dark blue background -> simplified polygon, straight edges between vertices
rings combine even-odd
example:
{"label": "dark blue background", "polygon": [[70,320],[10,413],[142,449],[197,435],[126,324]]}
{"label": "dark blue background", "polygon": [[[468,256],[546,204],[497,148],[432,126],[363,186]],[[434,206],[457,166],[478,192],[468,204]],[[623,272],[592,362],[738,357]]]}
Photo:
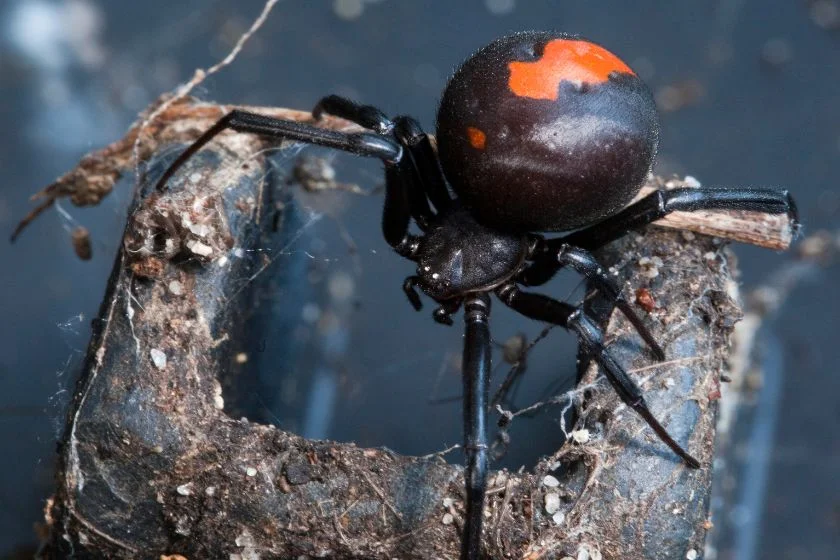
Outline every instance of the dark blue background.
{"label": "dark blue background", "polygon": [[[607,46],[639,70],[656,93],[675,83],[699,96],[680,110],[664,112],[658,172],[692,174],[704,184],[786,186],[795,193],[808,232],[837,228],[840,142],[840,23],[830,20],[835,1],[721,0],[715,2],[519,1],[511,12],[494,15],[483,1],[367,1],[359,19],[338,18],[333,1],[287,1],[279,3],[266,24],[232,66],[204,83],[196,93],[207,99],[308,109],[325,93],[341,93],[377,105],[390,114],[410,113],[432,129],[437,98],[451,69],[470,52],[504,32],[547,27],[582,34]],[[30,207],[27,196],[73,166],[82,154],[118,138],[147,102],[218,60],[261,9],[261,0],[117,1],[62,2],[43,0],[8,0],[0,8],[0,231],[9,232]],[[98,208],[81,210],[66,204],[62,207],[93,233],[95,258],[84,264],[73,255],[65,228],[76,224],[53,210],[29,228],[15,246],[0,243],[0,387],[0,555],[34,541],[33,527],[51,490],[55,442],[64,420],[64,407],[116,250],[129,191],[125,183]],[[445,356],[460,353],[460,335],[409,309],[398,286],[413,267],[390,253],[378,232],[381,199],[344,197],[340,219],[359,246],[359,269],[338,237],[335,219],[328,216],[316,223],[286,257],[291,261],[306,251],[324,275],[338,274],[355,282],[358,308],[341,315],[344,335],[334,414],[325,435],[412,453],[430,453],[460,440],[459,406],[426,404]],[[827,558],[840,547],[838,361],[838,268],[831,266],[795,292],[772,327],[784,376],[780,415],[768,415],[775,427],[768,483],[758,512],[748,512],[756,529],[755,558]],[[549,379],[569,377],[574,365],[572,340],[557,331],[537,348],[522,400],[538,395]],[[558,442],[558,428],[549,420],[516,432],[508,464],[533,459],[534,440]],[[738,249],[747,287],[759,283],[788,257],[747,247]],[[340,177],[370,187],[380,181],[378,165],[337,158]],[[522,328],[532,335],[540,329],[500,311],[493,320],[496,338],[502,341]],[[84,28],[85,7],[100,18],[100,27],[74,43]],[[440,392],[457,392],[458,377],[445,367]],[[769,65],[766,52],[777,50],[788,62]]]}

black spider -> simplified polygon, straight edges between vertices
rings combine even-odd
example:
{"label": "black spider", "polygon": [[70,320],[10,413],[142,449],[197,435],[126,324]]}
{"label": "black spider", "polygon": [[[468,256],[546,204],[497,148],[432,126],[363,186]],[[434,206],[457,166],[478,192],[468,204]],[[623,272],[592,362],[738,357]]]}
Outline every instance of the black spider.
{"label": "black spider", "polygon": [[[437,152],[415,119],[404,116],[389,119],[380,110],[336,96],[324,97],[313,110],[315,119],[326,113],[357,123],[370,132],[343,133],[237,110],[224,116],[176,159],[157,183],[158,190],[187,159],[225,129],[324,146],[383,160],[387,182],[382,225],[385,239],[400,255],[417,263],[416,275],[407,278],[402,287],[415,310],[422,307],[417,288],[440,304],[432,315],[437,322],[452,325],[452,314],[464,306],[466,329],[463,358],[465,456],[466,460],[466,517],[460,558],[479,558],[488,463],[486,420],[491,353],[489,322],[491,292],[521,315],[565,327],[577,336],[583,351],[596,361],[624,403],[640,414],[661,439],[692,469],[701,465],[673,439],[651,413],[637,384],[605,349],[601,330],[580,308],[518,287],[545,284],[561,267],[571,267],[595,285],[626,316],[660,361],[665,353],[611,279],[589,252],[676,210],[732,209],[789,214],[796,223],[796,207],[786,190],[683,188],[656,192],[625,208],[638,192],[651,167],[658,144],[658,118],[650,91],[629,67],[606,49],[582,38],[552,32],[527,32],[500,38],[471,56],[453,75],[443,94],[437,117]],[[532,231],[572,231],[550,240]],[[423,235],[409,233],[412,218]]]}

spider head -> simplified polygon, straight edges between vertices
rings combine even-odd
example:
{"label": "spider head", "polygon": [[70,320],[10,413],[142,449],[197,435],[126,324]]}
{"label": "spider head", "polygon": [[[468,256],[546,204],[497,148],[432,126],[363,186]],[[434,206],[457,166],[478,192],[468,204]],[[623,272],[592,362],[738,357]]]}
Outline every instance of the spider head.
{"label": "spider head", "polygon": [[466,210],[462,208],[442,213],[421,241],[417,253],[417,274],[420,279],[420,288],[428,295],[439,302],[462,296],[467,293],[489,289],[505,281],[518,271],[524,261],[528,248],[527,238],[523,235],[503,233],[483,226]]}

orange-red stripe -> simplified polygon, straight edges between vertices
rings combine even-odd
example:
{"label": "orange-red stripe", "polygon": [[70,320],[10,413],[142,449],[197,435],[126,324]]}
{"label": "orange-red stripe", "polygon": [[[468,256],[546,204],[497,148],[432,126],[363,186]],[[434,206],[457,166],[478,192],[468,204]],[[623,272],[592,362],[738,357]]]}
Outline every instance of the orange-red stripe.
{"label": "orange-red stripe", "polygon": [[599,83],[607,81],[612,72],[627,73],[634,74],[632,70],[619,58],[604,48],[585,40],[561,39],[553,39],[546,44],[543,55],[539,60],[532,62],[512,62],[508,64],[510,75],[508,83],[511,90],[516,96],[538,99],[556,100],[558,96],[559,83],[564,80],[588,83]]}

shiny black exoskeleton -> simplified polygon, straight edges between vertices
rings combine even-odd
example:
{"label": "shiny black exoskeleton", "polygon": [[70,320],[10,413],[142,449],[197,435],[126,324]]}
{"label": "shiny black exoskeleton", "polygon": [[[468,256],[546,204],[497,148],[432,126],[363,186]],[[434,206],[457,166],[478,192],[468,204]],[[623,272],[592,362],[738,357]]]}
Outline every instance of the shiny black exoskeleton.
{"label": "shiny black exoskeleton", "polygon": [[[602,331],[577,306],[518,288],[546,283],[563,266],[582,274],[626,315],[657,359],[664,359],[664,352],[615,284],[589,252],[677,210],[731,209],[788,214],[797,221],[795,205],[786,191],[741,188],[660,190],[630,205],[652,165],[658,142],[658,121],[650,91],[631,69],[615,55],[591,41],[559,32],[526,32],[500,38],[471,56],[453,75],[443,94],[437,120],[438,151],[416,121],[403,116],[390,119],[377,109],[336,96],[323,97],[312,112],[316,122],[325,112],[357,123],[367,131],[347,133],[237,110],[223,117],[178,157],[158,182],[158,190],[188,158],[225,129],[323,146],[379,159],[385,164],[386,188],[382,227],[385,240],[402,256],[417,262],[417,275],[406,278],[403,288],[414,308],[422,308],[418,287],[439,304],[433,318],[440,323],[452,324],[451,315],[463,306],[466,327],[463,358],[466,499],[461,558],[472,560],[481,557],[483,513],[488,469],[486,418],[491,359],[490,294],[524,316],[562,326],[577,336],[583,353],[595,360],[616,392],[690,468],[701,464],[684,450],[652,415],[637,384],[605,348]],[[534,232],[576,230],[549,240]],[[409,230],[412,219],[423,234],[414,236]]]}
{"label": "shiny black exoskeleton", "polygon": [[[452,77],[443,95],[437,116],[437,139],[442,167],[454,190],[482,222],[502,230],[531,231],[568,231],[594,222],[623,208],[637,193],[651,167],[658,144],[659,124],[653,97],[644,82],[619,59],[598,45],[572,36],[553,33],[534,33],[499,38],[466,61]],[[589,66],[594,62],[600,65],[593,71]]]}
{"label": "shiny black exoskeleton", "polygon": [[416,282],[423,292],[439,302],[446,302],[460,297],[467,293],[490,290],[510,279],[522,267],[528,252],[528,237],[522,234],[505,233],[489,228],[477,222],[470,212],[461,207],[441,214],[419,242],[416,254],[417,270]]}

